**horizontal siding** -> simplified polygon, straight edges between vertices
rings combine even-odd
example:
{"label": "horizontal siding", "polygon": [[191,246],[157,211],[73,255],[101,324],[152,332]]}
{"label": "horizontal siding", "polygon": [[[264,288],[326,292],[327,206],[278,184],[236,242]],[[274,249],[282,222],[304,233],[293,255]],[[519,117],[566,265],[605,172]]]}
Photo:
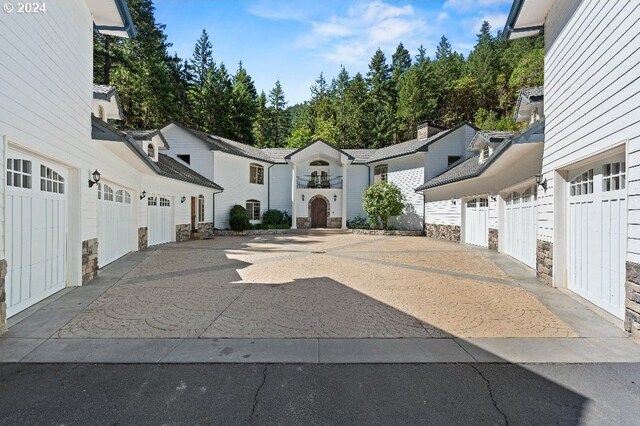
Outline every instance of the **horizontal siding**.
{"label": "horizontal siding", "polygon": [[[386,162],[388,165],[388,181],[398,186],[403,194],[405,205],[405,209],[403,214],[390,220],[391,225],[404,229],[421,229],[423,222],[423,201],[422,194],[416,193],[415,189],[423,183],[425,171],[425,158],[426,154],[421,153],[411,155],[390,160]],[[371,170],[375,167],[372,165]]]}
{"label": "horizontal siding", "polygon": [[276,209],[286,211],[291,215],[292,199],[291,189],[292,183],[292,168],[287,164],[282,165],[275,165],[271,168],[270,177],[270,189],[271,193],[270,198],[270,204],[272,209]]}
{"label": "horizontal siding", "polygon": [[454,225],[461,226],[461,199],[455,200],[447,200],[431,202],[427,202],[425,207],[426,213],[426,224],[433,224]]}
{"label": "horizontal siding", "polygon": [[170,124],[161,131],[169,146],[169,149],[162,152],[175,158],[180,154],[185,154],[190,155],[190,167],[201,175],[213,180],[214,176],[213,163],[213,156],[209,146],[204,142],[185,130],[174,124]]}
{"label": "horizontal siding", "polygon": [[369,168],[365,165],[352,165],[348,167],[347,190],[347,218],[351,219],[357,216],[367,217],[363,207],[363,194],[369,184]]}

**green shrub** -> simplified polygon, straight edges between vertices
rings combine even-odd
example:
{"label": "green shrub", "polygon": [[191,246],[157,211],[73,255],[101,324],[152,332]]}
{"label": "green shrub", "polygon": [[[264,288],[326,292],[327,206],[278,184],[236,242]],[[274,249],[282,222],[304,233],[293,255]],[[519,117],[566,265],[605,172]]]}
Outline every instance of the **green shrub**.
{"label": "green shrub", "polygon": [[359,215],[351,219],[347,220],[347,228],[352,229],[368,229],[370,228],[368,219]]}
{"label": "green shrub", "polygon": [[266,225],[262,223],[258,223],[260,224],[256,224],[252,225],[251,229],[258,230],[283,229],[290,229],[290,225],[288,224],[272,224]]}
{"label": "green shrub", "polygon": [[[264,212],[262,219],[262,224],[268,226],[273,225],[290,227],[291,219],[287,212],[275,209],[271,209]],[[268,228],[271,229],[286,229],[284,228]]]}
{"label": "green shrub", "polygon": [[385,231],[388,227],[388,218],[399,215],[403,212],[404,206],[404,198],[400,189],[394,184],[386,181],[382,181],[368,187],[363,194],[363,208],[369,216],[369,221],[374,230],[380,224]]}
{"label": "green shrub", "polygon": [[240,205],[236,205],[231,208],[230,214],[230,228],[235,231],[242,231],[246,230],[251,229],[251,226],[246,208]]}

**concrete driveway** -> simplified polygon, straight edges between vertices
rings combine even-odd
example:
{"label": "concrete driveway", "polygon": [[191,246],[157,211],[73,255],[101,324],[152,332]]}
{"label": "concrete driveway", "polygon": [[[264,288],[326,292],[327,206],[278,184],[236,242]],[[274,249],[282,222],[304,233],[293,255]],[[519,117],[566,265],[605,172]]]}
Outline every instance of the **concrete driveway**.
{"label": "concrete driveway", "polygon": [[302,338],[398,338],[403,337],[438,338],[452,335],[460,337],[575,337],[577,333],[492,260],[491,253],[456,244],[415,237],[384,237],[319,233],[315,234],[250,237],[221,237],[211,240],[165,245],[149,251],[144,259],[61,328],[54,336],[62,338],[283,338],[287,337]]}

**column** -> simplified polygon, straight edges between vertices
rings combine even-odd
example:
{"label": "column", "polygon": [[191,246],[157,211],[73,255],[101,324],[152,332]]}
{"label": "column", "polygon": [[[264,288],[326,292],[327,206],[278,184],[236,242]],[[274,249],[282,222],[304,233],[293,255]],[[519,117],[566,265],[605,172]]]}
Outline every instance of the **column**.
{"label": "column", "polygon": [[347,229],[347,224],[346,226],[347,218],[347,167],[348,163],[343,162],[342,165],[342,229]]}
{"label": "column", "polygon": [[292,187],[291,191],[292,203],[292,213],[291,211],[292,224],[291,229],[297,229],[297,214],[296,207],[297,199],[296,195],[297,179],[297,164],[294,162],[292,162]]}

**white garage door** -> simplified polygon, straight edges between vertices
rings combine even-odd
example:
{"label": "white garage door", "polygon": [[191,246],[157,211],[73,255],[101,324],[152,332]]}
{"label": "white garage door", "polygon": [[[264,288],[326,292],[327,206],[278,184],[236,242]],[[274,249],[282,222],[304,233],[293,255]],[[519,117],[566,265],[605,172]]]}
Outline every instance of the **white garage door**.
{"label": "white garage door", "polygon": [[599,162],[570,174],[569,197],[568,238],[568,285],[569,289],[618,317],[624,318],[624,294],[626,239],[626,167],[623,156],[612,160]]}
{"label": "white garage door", "polygon": [[489,216],[488,199],[483,197],[468,200],[466,203],[465,212],[464,233],[465,243],[484,247],[488,247],[488,222]]}
{"label": "white garage door", "polygon": [[160,196],[148,196],[148,246],[166,243],[172,241],[172,211],[170,199]]}
{"label": "white garage door", "polygon": [[132,226],[133,214],[131,196],[130,192],[111,184],[98,184],[98,266],[102,267],[116,260],[131,251],[133,238],[133,224]]}
{"label": "white garage door", "polygon": [[67,201],[67,186],[68,172],[64,167],[21,154],[9,152],[7,162],[6,250],[8,266],[6,285],[7,316],[11,316],[21,311],[64,288],[66,281],[67,226],[68,222]]}
{"label": "white garage door", "polygon": [[505,204],[504,236],[502,240],[504,244],[503,252],[511,256],[530,267],[536,269],[536,263],[537,218],[537,201],[536,185],[532,185],[521,191],[514,191],[506,197]]}

